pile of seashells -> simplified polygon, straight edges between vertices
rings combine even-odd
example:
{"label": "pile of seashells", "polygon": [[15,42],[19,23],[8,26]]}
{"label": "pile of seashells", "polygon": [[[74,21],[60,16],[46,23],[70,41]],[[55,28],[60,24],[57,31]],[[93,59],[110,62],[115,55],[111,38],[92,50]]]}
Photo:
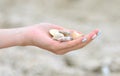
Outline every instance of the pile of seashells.
{"label": "pile of seashells", "polygon": [[61,42],[73,40],[83,36],[85,35],[79,33],[75,31],[72,32],[64,30],[50,29],[49,32],[53,39],[59,41],[63,41]]}

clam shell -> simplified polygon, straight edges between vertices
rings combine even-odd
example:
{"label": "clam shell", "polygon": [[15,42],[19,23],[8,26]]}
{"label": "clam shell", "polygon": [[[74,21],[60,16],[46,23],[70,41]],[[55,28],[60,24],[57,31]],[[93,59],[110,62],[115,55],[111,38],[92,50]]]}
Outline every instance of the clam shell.
{"label": "clam shell", "polygon": [[55,35],[54,33],[53,39],[58,40],[60,38],[64,37],[64,35],[60,33],[56,33]]}
{"label": "clam shell", "polygon": [[53,36],[58,35],[59,31],[60,30],[55,29],[51,29],[50,31],[49,29],[49,33]]}

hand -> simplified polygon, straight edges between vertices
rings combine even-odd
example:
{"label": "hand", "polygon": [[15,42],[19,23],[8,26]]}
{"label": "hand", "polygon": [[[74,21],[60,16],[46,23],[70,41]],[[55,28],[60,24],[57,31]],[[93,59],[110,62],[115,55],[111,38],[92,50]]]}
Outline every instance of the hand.
{"label": "hand", "polygon": [[[94,37],[95,38],[96,37],[99,31],[97,29],[88,34],[83,37],[73,40],[64,42],[60,42],[52,39],[49,33],[49,30],[52,29],[56,29],[61,30],[66,29],[62,27],[54,24],[44,23],[40,23],[42,24],[38,24],[33,26],[27,27],[27,33],[26,33],[28,37],[26,45],[31,45],[39,47],[47,50],[52,52],[56,54],[64,54],[71,51],[82,48],[92,41]],[[85,40],[86,39],[88,40]]]}

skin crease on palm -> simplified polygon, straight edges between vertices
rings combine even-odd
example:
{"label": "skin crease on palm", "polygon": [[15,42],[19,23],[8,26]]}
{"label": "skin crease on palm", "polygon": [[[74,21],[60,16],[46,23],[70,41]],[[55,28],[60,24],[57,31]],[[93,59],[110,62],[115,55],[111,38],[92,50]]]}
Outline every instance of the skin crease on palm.
{"label": "skin crease on palm", "polygon": [[[62,27],[54,24],[46,23],[40,23],[42,24],[37,24],[33,26],[26,27],[24,27],[28,29],[27,30],[26,34],[28,38],[26,43],[24,44],[27,45],[31,45],[39,47],[43,49],[45,49],[52,52],[56,54],[64,54],[71,51],[82,48],[88,44],[93,40],[93,36],[95,38],[97,35],[99,31],[100,30],[96,29],[91,32],[83,37],[77,38],[77,39],[65,42],[63,42],[57,41],[52,39],[49,33],[48,33],[50,29],[53,29],[64,30],[65,28]],[[83,42],[81,41],[85,38],[86,39],[88,39]],[[67,29],[65,29],[70,31],[72,30]]]}

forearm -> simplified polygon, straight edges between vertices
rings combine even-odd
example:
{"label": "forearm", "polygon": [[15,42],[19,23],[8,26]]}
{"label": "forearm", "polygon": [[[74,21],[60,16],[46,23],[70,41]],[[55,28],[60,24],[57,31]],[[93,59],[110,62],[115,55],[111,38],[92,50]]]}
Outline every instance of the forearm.
{"label": "forearm", "polygon": [[23,45],[25,40],[25,30],[22,28],[16,28],[12,29],[0,29],[0,48],[4,48],[8,47],[17,46]]}

